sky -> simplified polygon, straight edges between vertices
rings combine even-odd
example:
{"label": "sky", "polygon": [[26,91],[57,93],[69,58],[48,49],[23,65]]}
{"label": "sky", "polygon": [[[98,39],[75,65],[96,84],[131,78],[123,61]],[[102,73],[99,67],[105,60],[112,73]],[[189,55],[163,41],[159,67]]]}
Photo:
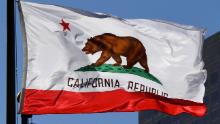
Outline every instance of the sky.
{"label": "sky", "polygon": [[[220,31],[220,16],[219,14],[220,10],[219,6],[220,2],[219,0],[184,0],[180,1],[176,0],[107,0],[89,0],[28,0],[30,1],[49,4],[53,4],[76,8],[77,8],[94,12],[100,12],[115,15],[119,17],[126,18],[136,18],[157,19],[171,21],[182,24],[192,25],[198,27],[203,28],[207,30],[206,37],[207,37],[219,31]],[[42,115],[34,116],[32,120],[34,124],[59,124],[63,123],[68,124],[109,124],[117,124],[121,123],[130,124],[138,124],[138,112],[128,112],[126,113],[107,113],[89,114],[55,115]],[[6,122],[6,70],[6,4],[6,0],[0,0],[0,82],[0,123],[3,124]],[[21,31],[19,21],[18,10],[16,16],[16,29],[17,55],[17,79],[17,92],[21,89],[22,72],[22,59],[23,59]],[[17,120],[20,121],[19,114]]]}

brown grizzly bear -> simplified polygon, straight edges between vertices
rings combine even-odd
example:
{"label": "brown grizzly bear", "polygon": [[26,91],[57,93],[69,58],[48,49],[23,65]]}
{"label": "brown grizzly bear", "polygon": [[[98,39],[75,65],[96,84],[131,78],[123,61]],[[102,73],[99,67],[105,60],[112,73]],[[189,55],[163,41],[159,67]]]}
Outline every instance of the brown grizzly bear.
{"label": "brown grizzly bear", "polygon": [[112,57],[116,62],[114,65],[117,66],[121,65],[122,61],[120,57],[121,56],[125,56],[127,61],[127,65],[123,66],[125,68],[130,68],[134,66],[138,61],[142,67],[146,70],[145,71],[149,72],[149,70],[147,62],[147,56],[145,52],[146,51],[142,43],[137,39],[133,37],[127,36],[123,37],[117,36],[113,34],[109,33],[103,33],[105,34],[94,36],[96,37],[89,38],[86,43],[84,48],[81,50],[87,54],[93,54],[99,51],[102,51],[100,58],[94,63],[91,65],[98,66],[99,66],[103,64]]}

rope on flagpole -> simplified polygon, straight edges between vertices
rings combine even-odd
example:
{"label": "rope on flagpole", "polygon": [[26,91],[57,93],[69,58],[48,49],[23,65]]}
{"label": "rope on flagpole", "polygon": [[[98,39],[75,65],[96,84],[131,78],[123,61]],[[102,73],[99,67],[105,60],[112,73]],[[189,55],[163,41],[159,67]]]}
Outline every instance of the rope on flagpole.
{"label": "rope on flagpole", "polygon": [[[16,89],[15,93],[18,93],[18,69],[17,66],[18,68],[17,55],[17,37],[16,33],[15,34],[15,89]],[[16,32],[16,10],[16,6],[14,6],[14,10],[15,20],[15,32]],[[16,122],[18,122],[18,117],[16,113]],[[16,104],[16,111],[18,107],[17,101]],[[17,111],[16,112],[17,114]]]}

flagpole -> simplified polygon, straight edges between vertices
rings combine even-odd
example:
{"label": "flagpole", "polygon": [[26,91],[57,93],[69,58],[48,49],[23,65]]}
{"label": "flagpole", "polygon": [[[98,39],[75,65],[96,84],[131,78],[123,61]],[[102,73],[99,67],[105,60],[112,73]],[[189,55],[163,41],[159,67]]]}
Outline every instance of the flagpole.
{"label": "flagpole", "polygon": [[7,0],[7,85],[6,83],[7,87],[6,96],[7,97],[6,112],[6,123],[9,124],[16,124],[16,103],[15,86],[15,49],[15,12],[14,5],[15,1],[13,0]]}

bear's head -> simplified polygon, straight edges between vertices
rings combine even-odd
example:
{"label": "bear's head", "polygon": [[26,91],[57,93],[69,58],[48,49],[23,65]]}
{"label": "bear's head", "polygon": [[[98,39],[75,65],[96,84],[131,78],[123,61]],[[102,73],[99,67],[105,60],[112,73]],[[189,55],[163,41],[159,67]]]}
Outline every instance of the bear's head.
{"label": "bear's head", "polygon": [[81,50],[87,54],[93,54],[101,50],[101,47],[96,43],[96,39],[91,37],[92,38],[87,39],[87,41],[83,49]]}

